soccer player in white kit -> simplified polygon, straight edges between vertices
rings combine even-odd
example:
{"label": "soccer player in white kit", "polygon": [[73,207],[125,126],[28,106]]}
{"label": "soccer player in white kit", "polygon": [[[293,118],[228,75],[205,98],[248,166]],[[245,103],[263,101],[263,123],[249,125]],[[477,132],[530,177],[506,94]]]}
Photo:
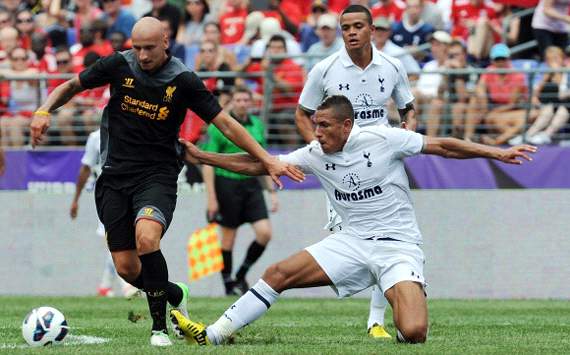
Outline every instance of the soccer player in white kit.
{"label": "soccer player in white kit", "polygon": [[[355,113],[355,123],[362,127],[372,125],[389,125],[387,102],[391,97],[397,105],[404,127],[415,131],[416,123],[413,102],[414,98],[410,88],[406,72],[400,61],[381,52],[372,45],[372,35],[375,30],[369,10],[362,5],[351,5],[344,10],[340,17],[340,24],[345,46],[336,53],[319,62],[310,72],[300,97],[296,115],[296,123],[303,138],[308,143],[316,139],[310,117],[325,97],[336,94],[346,96],[352,103]],[[384,328],[384,316],[388,301],[376,286],[372,290],[369,316],[367,324],[368,334],[376,338],[392,338]],[[327,199],[328,224],[324,228],[333,231],[342,230],[341,220]]]}
{"label": "soccer player in white kit", "polygon": [[[100,157],[100,129],[90,133],[86,143],[84,155],[82,156],[80,169],[76,185],[76,189],[70,209],[70,217],[75,220],[79,207],[79,199],[84,188],[88,184],[91,177],[95,178],[91,181],[92,189],[94,186],[94,180],[101,174]],[[102,278],[97,290],[98,295],[109,297],[113,296],[112,286],[114,278],[119,282],[124,296],[129,298],[135,296],[138,290],[123,280],[117,273],[110,253],[107,252]],[[96,234],[101,237],[105,237],[105,230],[103,225],[98,219],[98,224]]]}
{"label": "soccer player in white kit", "polygon": [[[317,140],[302,148],[288,154],[279,156],[280,160],[295,165],[305,172],[315,174],[322,184],[332,204],[343,220],[343,229],[298,253],[269,267],[259,281],[239,299],[213,324],[207,327],[184,317],[179,311],[171,310],[171,316],[188,338],[201,345],[220,344],[226,341],[237,331],[262,316],[277,299],[280,293],[287,289],[330,285],[340,298],[349,296],[376,284],[383,291],[393,308],[394,323],[397,329],[397,339],[402,342],[419,343],[426,341],[428,329],[428,316],[423,268],[424,256],[420,247],[422,241],[411,200],[409,184],[404,168],[403,158],[422,153],[452,158],[486,157],[512,164],[521,164],[521,159],[532,160],[525,152],[536,152],[535,146],[523,145],[503,149],[450,138],[427,137],[411,131],[379,125],[360,127],[354,124],[354,113],[350,101],[345,96],[335,95],[327,98],[317,109],[315,116],[315,133]],[[202,152],[190,143],[184,142],[187,154],[203,163],[251,175],[262,175],[267,173],[261,164],[249,155],[239,154],[221,154]]]}

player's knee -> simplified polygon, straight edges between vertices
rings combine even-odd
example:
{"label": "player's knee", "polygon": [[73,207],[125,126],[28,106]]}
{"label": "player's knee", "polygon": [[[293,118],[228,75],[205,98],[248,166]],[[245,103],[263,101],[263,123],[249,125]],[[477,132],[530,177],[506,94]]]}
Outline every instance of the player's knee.
{"label": "player's knee", "polygon": [[151,233],[145,232],[143,231],[138,234],[136,240],[136,245],[138,254],[141,255],[150,253],[160,249],[160,237],[155,236]]}
{"label": "player's knee", "polygon": [[264,281],[270,285],[276,292],[281,292],[287,289],[290,278],[286,271],[281,267],[279,262],[268,267],[264,273],[262,277]]}
{"label": "player's knee", "polygon": [[129,263],[117,263],[119,264],[115,264],[115,267],[117,272],[121,278],[130,283],[137,279],[138,275],[139,277],[140,270],[137,265],[136,265]]}
{"label": "player's knee", "polygon": [[401,326],[398,329],[398,339],[400,342],[413,343],[425,343],[427,339],[428,327],[426,323],[420,322],[415,322],[417,323],[412,323]]}

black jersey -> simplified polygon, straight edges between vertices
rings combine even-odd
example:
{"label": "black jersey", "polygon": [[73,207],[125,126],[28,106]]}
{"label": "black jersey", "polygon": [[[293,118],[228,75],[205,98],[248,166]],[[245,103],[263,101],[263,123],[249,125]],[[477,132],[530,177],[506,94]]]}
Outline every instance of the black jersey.
{"label": "black jersey", "polygon": [[152,74],[143,71],[136,60],[134,51],[128,50],[100,59],[96,64],[80,73],[79,77],[82,88],[90,89],[110,83],[111,97],[103,112],[101,127],[101,146],[102,174],[109,176],[121,176],[144,175],[156,172],[175,176],[180,172],[182,147],[178,141],[179,128],[185,117],[187,109],[191,110],[208,123],[222,110],[216,99],[205,87],[200,79],[176,58],[170,57],[162,67]]}

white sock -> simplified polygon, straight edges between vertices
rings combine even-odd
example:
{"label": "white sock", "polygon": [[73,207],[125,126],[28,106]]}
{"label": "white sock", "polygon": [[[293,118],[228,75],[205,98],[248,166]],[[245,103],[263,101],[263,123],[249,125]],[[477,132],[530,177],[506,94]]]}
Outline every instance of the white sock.
{"label": "white sock", "polygon": [[106,258],[102,277],[100,285],[101,288],[111,288],[113,279],[115,277],[116,273],[116,272],[112,257],[110,253],[108,253]]}
{"label": "white sock", "polygon": [[241,297],[230,307],[223,314],[216,322],[207,328],[207,335],[210,341],[214,344],[220,344],[227,340],[230,336],[240,329],[251,323],[263,315],[276,300],[279,294],[274,290],[264,281],[261,278],[252,288]]}
{"label": "white sock", "polygon": [[388,304],[387,300],[378,286],[373,286],[372,290],[370,306],[370,310],[367,329],[370,329],[375,323],[382,326],[384,325],[385,312]]}

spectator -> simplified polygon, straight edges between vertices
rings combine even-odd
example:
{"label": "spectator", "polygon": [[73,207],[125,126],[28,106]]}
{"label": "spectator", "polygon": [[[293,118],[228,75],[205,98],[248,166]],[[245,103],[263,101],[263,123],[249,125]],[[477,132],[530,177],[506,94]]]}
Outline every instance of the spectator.
{"label": "spectator", "polygon": [[72,46],[70,50],[73,55],[73,65],[75,72],[79,72],[84,69],[83,64],[85,55],[89,52],[93,51],[97,53],[102,57],[106,56],[112,53],[113,49],[109,41],[105,39],[105,30],[106,24],[102,21],[95,21],[93,24],[85,25],[80,29],[80,43]]}
{"label": "spectator", "polygon": [[[7,114],[1,120],[0,128],[6,145],[17,146],[23,146],[25,143],[25,129],[29,124],[29,120],[33,113],[37,105],[38,100],[37,81],[29,80],[12,80],[8,82],[9,87],[8,89]],[[37,74],[37,70],[31,67],[29,54],[27,50],[21,47],[16,47],[10,51],[9,56],[10,68],[6,73],[14,76]]]}
{"label": "spectator", "polygon": [[371,7],[372,17],[375,19],[379,17],[384,17],[388,18],[392,22],[397,22],[401,21],[406,5],[404,1],[398,0],[381,0]]}
{"label": "spectator", "polygon": [[13,50],[19,46],[18,39],[19,41],[18,31],[13,27],[6,27],[1,29],[0,30],[0,69],[10,68],[9,53]]}
{"label": "spectator", "polygon": [[486,68],[491,71],[481,75],[476,91],[478,113],[470,116],[465,129],[465,139],[471,140],[484,113],[484,123],[489,128],[487,134],[481,136],[481,141],[486,144],[495,145],[505,144],[523,128],[526,112],[524,106],[526,101],[527,89],[524,73],[510,73],[500,74],[492,71],[494,69],[508,69],[512,67],[510,61],[510,49],[504,44],[500,43],[493,46],[490,53],[492,64]]}
{"label": "spectator", "polygon": [[28,50],[31,48],[31,37],[33,33],[37,32],[36,26],[31,11],[25,9],[19,11],[16,15],[16,28],[19,32],[19,36],[20,46]]}
{"label": "spectator", "polygon": [[[438,7],[439,1],[438,4],[428,0],[421,0],[422,10],[420,17],[421,17],[421,20],[427,24],[429,24],[436,30],[445,30],[446,26],[443,20],[442,10]],[[403,19],[406,19],[406,14],[404,12]]]}
{"label": "spectator", "polygon": [[171,27],[171,31],[173,38],[177,38],[177,33],[181,23],[181,12],[179,8],[174,5],[167,3],[167,0],[152,0],[152,7],[151,11],[143,15],[143,17],[149,16],[161,19],[168,18],[170,21]]}
{"label": "spectator", "polygon": [[291,56],[296,57],[295,62],[301,65],[303,64],[302,58],[297,58],[302,52],[299,44],[291,34],[281,29],[281,25],[277,19],[271,17],[267,18],[264,18],[260,26],[260,32],[261,38],[253,43],[250,56],[254,58],[262,58],[266,49],[270,38],[275,35],[280,35],[285,39],[287,47],[287,53]]}
{"label": "spectator", "polygon": [[4,9],[10,13],[11,17],[14,17],[18,11],[24,8],[25,8],[25,4],[20,0],[3,0],[1,5]]}
{"label": "spectator", "polygon": [[34,66],[42,73],[55,71],[56,67],[56,62],[55,58],[51,52],[51,47],[48,46],[48,38],[46,33],[37,32],[32,34],[31,41],[31,50],[35,56]]}
{"label": "spectator", "polygon": [[452,36],[461,38],[467,43],[468,53],[479,60],[488,57],[489,51],[492,45],[500,39],[502,28],[496,12],[492,6],[483,0],[463,0],[455,3],[452,12],[453,27]]}
{"label": "spectator", "polygon": [[311,12],[304,23],[302,23],[300,27],[299,34],[301,49],[304,52],[308,51],[309,48],[320,40],[318,35],[316,31],[317,27],[318,20],[321,15],[328,13],[327,3],[322,0],[313,0],[311,7]]}
{"label": "spectator", "polygon": [[259,33],[260,25],[264,18],[263,12],[258,11],[253,11],[247,16],[245,24],[245,30],[241,40],[237,44],[250,46],[255,40],[259,39],[260,34]]}
{"label": "spectator", "polygon": [[[215,42],[205,40],[201,43],[200,50],[201,57],[202,59],[199,67],[196,67],[197,71],[208,72],[212,72],[216,71],[223,72],[230,72],[231,70],[230,65],[224,62],[220,62],[216,56],[218,52],[218,44],[214,43]],[[204,79],[205,86],[216,96],[217,96],[221,106],[224,107],[228,104],[230,98],[229,93],[234,84],[235,80],[234,78],[221,78],[212,77]]]}
{"label": "spectator", "polygon": [[416,101],[416,113],[419,118],[422,113],[425,113],[426,135],[431,136],[437,136],[439,128],[439,123],[443,108],[443,100],[438,94],[439,87],[443,78],[442,74],[429,72],[443,69],[448,58],[448,47],[452,40],[449,34],[443,31],[436,31],[431,38],[431,51],[433,59],[425,64],[417,82],[416,88],[413,91]]}
{"label": "spectator", "polygon": [[178,58],[183,62],[185,61],[186,52],[184,46],[176,42],[174,35],[171,31],[172,26],[169,18],[165,17],[160,17],[159,19],[162,25],[164,33],[165,33],[169,40],[169,45],[168,49],[171,55]]}
{"label": "spectator", "polygon": [[402,21],[395,24],[392,29],[392,41],[397,45],[404,48],[409,47],[414,48],[427,42],[434,31],[433,26],[424,22],[420,17],[423,9],[422,0],[408,0],[406,9]]}
{"label": "spectator", "polygon": [[126,35],[122,32],[112,32],[110,35],[110,42],[112,47],[114,51],[122,51],[128,49],[127,43],[127,39]]}
{"label": "spectator", "polygon": [[7,27],[12,27],[15,25],[13,21],[13,19],[10,12],[5,9],[1,7],[0,8],[0,30]]}
{"label": "spectator", "polygon": [[[463,74],[449,74],[444,77],[439,89],[440,93],[438,96],[442,97],[447,93],[447,102],[451,107],[451,136],[458,138],[464,138],[464,127],[467,121],[469,115],[473,114],[476,103],[474,96],[475,89],[477,82],[477,74],[461,73]],[[448,53],[448,58],[445,65],[446,68],[454,70],[462,70],[473,69],[467,63],[467,52],[465,47],[462,42],[458,40],[453,40],[449,46]],[[439,126],[438,116],[433,117],[435,125]]]}
{"label": "spectator", "polygon": [[569,13],[570,9],[570,1],[566,0],[540,0],[538,6],[536,7],[532,21],[532,26],[539,48],[541,57],[544,57],[544,53],[547,47],[552,46],[556,46],[565,50],[568,43],[568,34],[570,30],[570,17]]}
{"label": "spectator", "polygon": [[[568,73],[558,72],[553,73],[545,73],[536,88],[533,100],[535,103],[539,103],[540,111],[536,120],[526,133],[526,140],[532,144],[551,144],[553,135],[565,126],[569,119],[568,105],[570,96]],[[546,67],[550,69],[560,69],[564,68],[564,53],[559,47],[551,46],[545,50],[545,57]]]}
{"label": "spectator", "polygon": [[268,0],[268,10],[263,12],[265,17],[273,17],[279,20],[281,24],[281,27],[294,36],[298,35],[299,28],[303,19],[303,14],[298,1],[294,0]]}
{"label": "spectator", "polygon": [[245,29],[245,21],[248,15],[247,2],[246,0],[228,0],[227,3],[228,6],[225,12],[220,15],[219,23],[221,34],[220,43],[224,45],[237,43],[243,36]]}
{"label": "spectator", "polygon": [[199,45],[202,39],[205,24],[213,20],[213,16],[210,13],[210,8],[208,2],[205,0],[186,0],[185,4],[185,8],[182,21],[176,38],[177,42],[186,46],[195,45]]}
{"label": "spectator", "polygon": [[336,52],[344,45],[342,39],[337,36],[338,21],[335,15],[329,14],[324,14],[318,18],[317,33],[319,37],[319,41],[311,46],[307,52],[310,55],[318,55],[321,57],[309,58],[305,67],[307,72],[319,61],[323,58],[328,56]]}
{"label": "spectator", "polygon": [[389,39],[391,35],[391,23],[386,17],[378,17],[374,22],[375,31],[373,34],[373,40],[377,49],[388,55],[399,59],[409,75],[417,75],[420,71],[420,67],[413,57],[403,48],[395,44]]}
{"label": "spectator", "polygon": [[[234,70],[237,66],[237,60],[235,54],[227,48],[221,45],[221,34],[220,27],[217,23],[213,22],[205,23],[204,30],[204,34],[203,39],[214,43],[217,45],[218,51],[216,57],[218,61],[218,66],[225,62]],[[199,68],[201,66],[202,58],[201,52],[195,57],[195,68]]]}
{"label": "spectator", "polygon": [[[92,22],[103,17],[103,11],[96,6],[92,5],[92,0],[75,0],[76,9],[75,12],[75,17],[73,21],[73,27],[77,30],[79,30],[85,26],[89,26]],[[80,32],[77,36],[77,40],[80,40]]]}
{"label": "spectator", "polygon": [[136,21],[133,15],[129,11],[125,10],[122,6],[121,0],[102,0],[103,4],[104,17],[103,18],[107,24],[107,39],[111,39],[111,34],[115,32],[120,32],[124,34],[127,38],[130,38],[132,29]]}

